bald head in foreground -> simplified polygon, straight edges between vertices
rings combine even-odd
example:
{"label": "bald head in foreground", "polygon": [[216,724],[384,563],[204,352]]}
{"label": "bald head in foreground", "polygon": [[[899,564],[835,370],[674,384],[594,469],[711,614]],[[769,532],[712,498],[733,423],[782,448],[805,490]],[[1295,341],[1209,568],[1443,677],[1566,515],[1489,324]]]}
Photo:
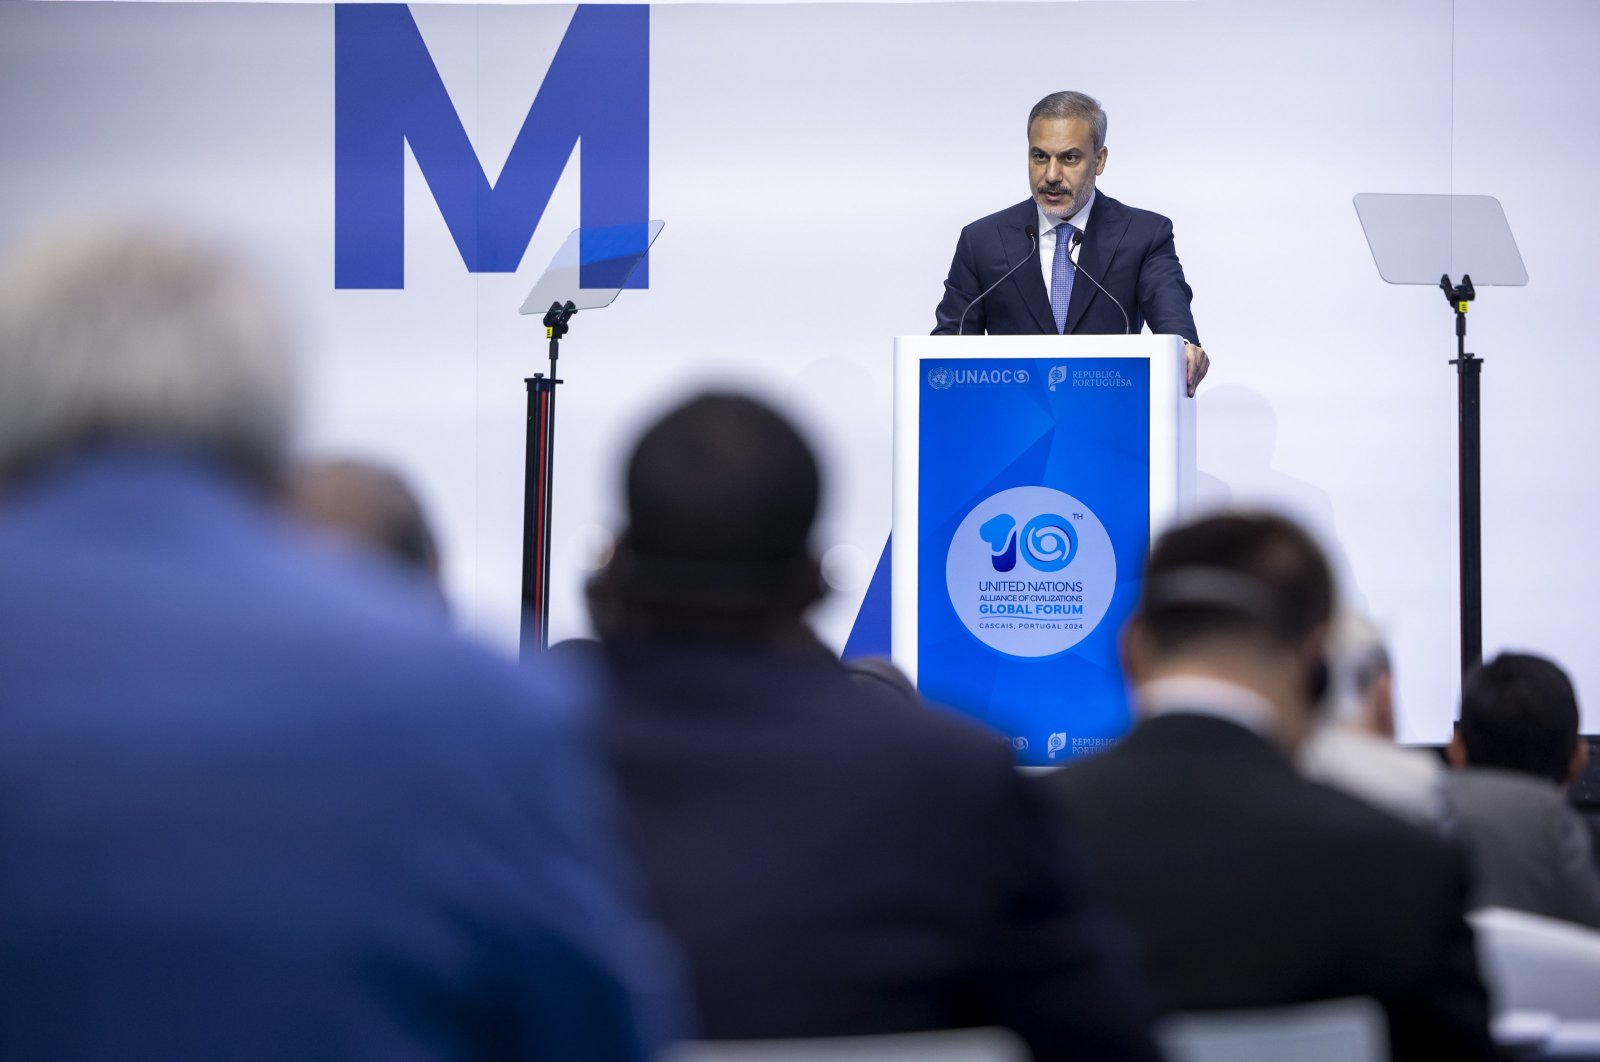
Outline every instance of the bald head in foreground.
{"label": "bald head in foreground", "polygon": [[579,690],[554,678],[529,675],[450,635],[398,576],[338,563],[305,546],[271,508],[295,417],[295,362],[276,313],[233,259],[158,232],[121,231],[57,237],[0,266],[0,794],[0,1058],[67,1060],[496,1059],[503,1058],[643,1060],[665,1035],[669,991],[651,935],[626,903],[594,752],[582,738]]}

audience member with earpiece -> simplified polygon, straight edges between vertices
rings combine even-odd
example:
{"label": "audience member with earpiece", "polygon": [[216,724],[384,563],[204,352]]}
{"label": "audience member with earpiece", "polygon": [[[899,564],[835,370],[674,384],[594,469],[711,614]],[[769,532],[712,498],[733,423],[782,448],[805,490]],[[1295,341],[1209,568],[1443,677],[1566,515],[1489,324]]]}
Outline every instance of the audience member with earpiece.
{"label": "audience member with earpiece", "polygon": [[1600,877],[1594,866],[1590,830],[1565,798],[1565,788],[1585,770],[1588,746],[1579,738],[1579,712],[1574,689],[1566,673],[1551,660],[1529,654],[1505,653],[1469,673],[1463,685],[1460,722],[1447,753],[1453,767],[1443,784],[1449,826],[1466,848],[1474,873],[1472,905],[1507,907],[1600,928]]}
{"label": "audience member with earpiece", "polygon": [[1497,1057],[1488,1033],[1488,1004],[1465,915],[1466,872],[1461,856],[1444,841],[1345,794],[1301,777],[1290,761],[1327,686],[1326,643],[1333,602],[1332,578],[1323,554],[1303,530],[1277,515],[1228,513],[1203,519],[1163,534],[1148,557],[1139,605],[1123,635],[1124,664],[1135,693],[1138,722],[1117,747],[1041,778],[1039,783],[1084,846],[1093,884],[1134,929],[1160,1005],[1171,1011],[1264,1007],[1351,996],[1373,997],[1385,1008],[1396,1062]]}
{"label": "audience member with earpiece", "polygon": [[625,476],[629,525],[591,589],[591,607],[612,682],[612,707],[605,725],[638,856],[663,922],[685,947],[703,1037],[715,1040],[864,1035],[971,1025],[1004,1025],[1021,1034],[1036,1059],[1154,1059],[1138,994],[1112,957],[1114,930],[1077,889],[1071,842],[1051,837],[1005,741],[946,710],[927,706],[894,682],[856,678],[808,632],[803,616],[823,591],[809,539],[821,492],[818,466],[809,447],[784,417],[748,398],[714,393],[687,402],[648,428],[632,456]]}

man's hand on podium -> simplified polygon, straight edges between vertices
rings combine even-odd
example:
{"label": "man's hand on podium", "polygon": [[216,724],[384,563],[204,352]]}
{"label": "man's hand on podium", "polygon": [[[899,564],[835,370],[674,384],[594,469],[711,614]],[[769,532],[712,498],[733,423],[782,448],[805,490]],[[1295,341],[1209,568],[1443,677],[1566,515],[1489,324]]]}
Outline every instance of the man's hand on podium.
{"label": "man's hand on podium", "polygon": [[1193,397],[1200,382],[1205,376],[1209,368],[1209,359],[1203,347],[1185,341],[1185,350],[1188,382],[1187,387],[1187,393],[1189,397]]}

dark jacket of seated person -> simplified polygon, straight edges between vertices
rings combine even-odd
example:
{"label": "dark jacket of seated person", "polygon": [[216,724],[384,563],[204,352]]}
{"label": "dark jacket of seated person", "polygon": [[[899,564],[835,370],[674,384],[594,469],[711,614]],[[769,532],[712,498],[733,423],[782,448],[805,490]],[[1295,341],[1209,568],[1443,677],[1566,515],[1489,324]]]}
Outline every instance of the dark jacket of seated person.
{"label": "dark jacket of seated person", "polygon": [[1600,873],[1596,870],[1589,827],[1566,799],[1565,787],[1585,771],[1588,748],[1579,737],[1579,715],[1575,692],[1565,672],[1551,660],[1527,654],[1505,653],[1471,672],[1463,685],[1461,720],[1447,753],[1456,770],[1446,775],[1443,791],[1449,828],[1466,850],[1473,873],[1472,907],[1505,907],[1600,928]]}
{"label": "dark jacket of seated person", "polygon": [[1116,747],[1042,778],[1041,786],[1082,844],[1095,887],[1138,935],[1142,970],[1153,981],[1158,1005],[1169,1011],[1257,1008],[1352,996],[1374,997],[1385,1009],[1395,1060],[1496,1057],[1487,1033],[1488,1006],[1464,909],[1467,881],[1462,859],[1446,842],[1298,774],[1286,754],[1310,727],[1314,688],[1323,684],[1323,645],[1332,593],[1326,563],[1305,532],[1274,516],[1229,514],[1170,531],[1153,549],[1139,607],[1124,639],[1124,662],[1137,690],[1139,722]]}
{"label": "dark jacket of seated person", "polygon": [[801,613],[820,595],[818,571],[806,545],[818,490],[814,461],[794,430],[767,408],[733,396],[710,396],[684,406],[647,433],[629,465],[630,528],[590,591],[613,689],[605,728],[637,856],[661,920],[685,948],[702,1036],[713,1040],[865,1035],[977,1025],[1001,1025],[1019,1032],[1038,1059],[1154,1059],[1136,992],[1114,959],[1115,932],[1080,896],[1067,842],[1052,840],[1003,740],[944,710],[927,707],[884,682],[859,682],[802,626]]}

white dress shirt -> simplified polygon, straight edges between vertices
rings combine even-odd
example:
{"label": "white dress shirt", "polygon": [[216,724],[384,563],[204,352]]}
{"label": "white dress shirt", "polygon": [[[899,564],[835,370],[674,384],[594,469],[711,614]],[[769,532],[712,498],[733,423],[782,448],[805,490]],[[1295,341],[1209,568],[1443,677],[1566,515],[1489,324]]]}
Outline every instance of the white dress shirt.
{"label": "white dress shirt", "polygon": [[[1046,291],[1050,292],[1053,276],[1053,265],[1057,239],[1055,228],[1064,219],[1047,216],[1035,201],[1038,220],[1039,244],[1039,259]],[[1065,220],[1080,232],[1085,232],[1097,192],[1092,191],[1088,201],[1075,215]]]}
{"label": "white dress shirt", "polygon": [[1190,714],[1207,716],[1236,724],[1272,741],[1278,715],[1272,704],[1255,692],[1230,682],[1198,676],[1176,676],[1147,683],[1136,689],[1135,698],[1139,713],[1148,718],[1170,714]]}

